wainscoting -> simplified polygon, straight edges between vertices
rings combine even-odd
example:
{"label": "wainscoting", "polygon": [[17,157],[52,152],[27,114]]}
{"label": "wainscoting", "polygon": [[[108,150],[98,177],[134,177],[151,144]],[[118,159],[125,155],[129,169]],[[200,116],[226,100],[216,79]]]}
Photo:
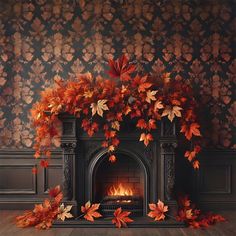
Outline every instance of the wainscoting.
{"label": "wainscoting", "polygon": [[[53,151],[49,167],[44,170],[40,168],[37,175],[32,174],[31,169],[37,164],[33,156],[33,150],[0,150],[0,209],[25,209],[30,207],[35,203],[41,202],[47,195],[48,188],[60,184],[62,185],[62,150],[57,150]],[[211,209],[236,209],[236,151],[232,150],[206,150],[201,153],[200,162],[201,160],[201,166],[199,171],[194,171],[190,181],[187,182],[193,183],[193,189],[191,194],[202,208]],[[178,173],[178,167],[176,171]]]}

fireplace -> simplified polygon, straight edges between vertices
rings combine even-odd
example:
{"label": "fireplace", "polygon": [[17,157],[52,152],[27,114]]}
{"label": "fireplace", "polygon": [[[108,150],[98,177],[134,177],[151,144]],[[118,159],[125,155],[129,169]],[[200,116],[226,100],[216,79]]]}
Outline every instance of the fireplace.
{"label": "fireplace", "polygon": [[[148,219],[147,214],[149,211],[148,203],[155,203],[160,199],[168,205],[170,211],[176,211],[176,203],[173,192],[175,180],[175,155],[176,139],[175,122],[171,123],[167,120],[160,121],[159,128],[156,133],[153,133],[154,140],[146,148],[139,140],[139,134],[132,123],[126,122],[126,127],[122,128],[119,136],[120,144],[116,151],[117,161],[113,163],[108,162],[108,154],[106,149],[101,147],[101,143],[104,139],[102,133],[98,133],[92,137],[88,137],[86,133],[81,130],[78,125],[80,121],[74,117],[67,114],[62,114],[60,118],[63,124],[62,144],[63,154],[63,190],[66,203],[74,205],[74,214],[78,216],[81,205],[84,205],[88,201],[100,203],[100,211],[104,218],[111,216],[116,208],[120,207],[132,212],[130,216]],[[149,224],[144,222],[139,222],[139,226],[143,224],[144,226]]]}
{"label": "fireplace", "polygon": [[114,210],[121,206],[125,210],[131,211],[133,216],[143,216],[143,203],[146,181],[144,166],[140,163],[139,163],[137,158],[124,152],[116,152],[117,161],[114,163],[110,163],[106,154],[101,158],[94,171],[93,182],[93,192],[93,201],[101,203],[101,212],[103,216],[110,216],[113,214]]}

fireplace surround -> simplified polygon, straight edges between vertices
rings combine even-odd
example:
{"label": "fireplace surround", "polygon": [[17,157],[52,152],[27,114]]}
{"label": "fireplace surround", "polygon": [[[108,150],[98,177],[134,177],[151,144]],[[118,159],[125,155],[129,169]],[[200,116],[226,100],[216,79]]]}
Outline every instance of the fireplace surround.
{"label": "fireplace surround", "polygon": [[[156,224],[150,223],[150,218],[146,216],[149,211],[148,203],[156,203],[159,199],[165,202],[169,207],[169,214],[174,213],[176,209],[176,203],[174,195],[175,173],[175,149],[177,145],[176,134],[176,124],[164,119],[160,122],[158,131],[153,134],[154,139],[146,148],[143,143],[139,142],[139,134],[130,120],[126,122],[119,135],[120,143],[116,151],[117,161],[111,164],[108,160],[107,149],[101,147],[101,143],[104,139],[103,134],[97,133],[93,137],[89,137],[84,131],[79,128],[79,124],[80,120],[68,114],[61,114],[60,119],[62,122],[62,131],[61,146],[63,150],[63,190],[66,203],[73,205],[73,212],[75,216],[79,215],[80,207],[88,201],[95,203],[101,203],[100,211],[105,218],[97,220],[95,226],[101,227],[110,225],[105,220],[106,216],[110,216],[119,206],[132,212],[130,216],[139,218],[139,222],[136,227],[149,226],[153,227],[162,225],[170,227],[174,227],[183,225],[172,220],[163,221]],[[71,220],[63,222],[56,222],[55,225],[59,227],[70,225],[79,225],[82,227],[86,227],[86,222],[77,220]],[[118,197],[113,193],[117,191],[125,192]],[[136,224],[132,224],[134,228]],[[90,222],[87,223],[92,226]]]}

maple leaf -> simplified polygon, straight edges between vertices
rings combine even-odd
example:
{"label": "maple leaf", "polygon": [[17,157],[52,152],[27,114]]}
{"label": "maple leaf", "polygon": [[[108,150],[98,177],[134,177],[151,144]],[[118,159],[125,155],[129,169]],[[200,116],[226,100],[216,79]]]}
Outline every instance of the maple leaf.
{"label": "maple leaf", "polygon": [[157,100],[154,105],[154,109],[155,113],[156,111],[164,108],[164,107],[161,101]]}
{"label": "maple leaf", "polygon": [[200,164],[198,160],[195,160],[193,163],[194,170],[195,169],[199,169]]}
{"label": "maple leaf", "polygon": [[137,123],[136,127],[142,129],[146,129],[147,128],[147,124],[145,120],[143,119],[139,119]]}
{"label": "maple leaf", "polygon": [[73,216],[70,212],[72,208],[72,205],[69,205],[65,207],[64,204],[65,203],[62,203],[59,208],[59,212],[57,216],[57,219],[59,219],[63,221],[67,218],[72,218]]}
{"label": "maple leaf", "polygon": [[92,115],[93,117],[96,113],[100,116],[103,117],[103,111],[108,110],[109,110],[108,106],[105,103],[108,101],[105,99],[101,100],[98,100],[97,103],[92,103],[90,107],[92,110]]}
{"label": "maple leaf", "polygon": [[147,83],[143,83],[139,85],[138,90],[139,94],[141,92],[145,92],[146,90],[152,86],[152,83],[145,82]]}
{"label": "maple leaf", "polygon": [[196,156],[196,152],[194,151],[186,151],[184,156],[191,162],[195,157]]}
{"label": "maple leaf", "polygon": [[60,185],[57,185],[56,187],[49,189],[49,195],[53,198],[54,198],[61,192]]}
{"label": "maple leaf", "polygon": [[148,90],[146,94],[146,101],[149,103],[151,103],[151,101],[155,101],[156,100],[155,96],[157,92],[157,90],[154,91]]}
{"label": "maple leaf", "polygon": [[151,211],[148,214],[149,217],[154,218],[154,221],[158,221],[166,219],[165,218],[165,212],[169,211],[168,210],[168,206],[165,206],[163,202],[159,200],[158,199],[158,203],[156,204],[149,204],[149,207]]}
{"label": "maple leaf", "polygon": [[96,211],[99,209],[100,205],[101,204],[92,204],[92,206],[89,200],[85,205],[86,206],[81,206],[81,212],[84,213],[84,218],[89,221],[93,222],[95,217],[96,218],[102,217],[102,215]]}
{"label": "maple leaf", "polygon": [[126,56],[124,55],[119,58],[120,59],[114,60],[110,59],[109,62],[110,70],[108,72],[111,77],[114,78],[120,77],[121,80],[126,81],[130,80],[130,78],[129,74],[133,73],[135,71],[135,67],[134,65],[130,65],[128,64],[128,60]]}
{"label": "maple leaf", "polygon": [[153,138],[151,134],[149,132],[148,134],[142,133],[140,136],[139,142],[140,141],[144,141],[145,146],[146,146],[150,143],[149,142],[153,140]]}
{"label": "maple leaf", "polygon": [[161,116],[164,117],[164,116],[168,116],[168,119],[172,122],[175,116],[180,117],[181,117],[181,112],[179,112],[183,109],[181,107],[177,106],[166,106],[166,107],[163,112]]}
{"label": "maple leaf", "polygon": [[112,128],[118,131],[120,130],[120,123],[118,121],[114,121],[114,123],[113,121],[111,125],[112,127]]}
{"label": "maple leaf", "polygon": [[44,168],[46,168],[50,165],[49,164],[47,160],[41,160],[40,162],[40,166]]}
{"label": "maple leaf", "polygon": [[149,119],[148,124],[148,128],[149,130],[154,129],[156,129],[156,121],[153,119]]}
{"label": "maple leaf", "polygon": [[123,227],[127,227],[127,223],[130,223],[134,221],[132,219],[128,217],[131,213],[132,212],[124,211],[122,213],[122,209],[120,206],[119,208],[115,210],[114,214],[114,218],[112,219],[112,223],[116,225],[116,227],[120,228]]}
{"label": "maple leaf", "polygon": [[109,158],[109,161],[112,163],[116,162],[116,156],[115,155],[111,155]]}
{"label": "maple leaf", "polygon": [[32,173],[35,174],[37,174],[37,167],[33,167],[32,169]]}
{"label": "maple leaf", "polygon": [[199,136],[201,136],[201,134],[199,130],[200,126],[198,123],[191,123],[191,125],[190,126],[186,124],[183,124],[181,127],[181,128],[180,132],[184,133],[186,138],[189,140],[192,138],[192,135]]}

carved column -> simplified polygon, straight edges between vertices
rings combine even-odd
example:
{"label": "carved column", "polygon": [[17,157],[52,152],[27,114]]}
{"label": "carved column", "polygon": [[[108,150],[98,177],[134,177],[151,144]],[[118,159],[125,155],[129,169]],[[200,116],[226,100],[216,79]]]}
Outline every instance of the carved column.
{"label": "carved column", "polygon": [[175,182],[175,155],[174,151],[177,145],[176,143],[162,143],[161,146],[161,154],[163,159],[164,157],[164,194],[165,200],[172,201],[170,200],[174,200],[173,197],[173,190]]}
{"label": "carved column", "polygon": [[67,200],[73,200],[73,178],[74,162],[75,154],[76,142],[67,142],[61,144],[61,148],[63,149],[63,188],[64,198]]}
{"label": "carved column", "polygon": [[161,136],[160,141],[160,145],[162,168],[164,169],[163,176],[163,195],[165,200],[168,201],[174,201],[173,196],[173,190],[175,182],[175,148],[177,147],[175,123],[170,121],[166,119],[162,121]]}

